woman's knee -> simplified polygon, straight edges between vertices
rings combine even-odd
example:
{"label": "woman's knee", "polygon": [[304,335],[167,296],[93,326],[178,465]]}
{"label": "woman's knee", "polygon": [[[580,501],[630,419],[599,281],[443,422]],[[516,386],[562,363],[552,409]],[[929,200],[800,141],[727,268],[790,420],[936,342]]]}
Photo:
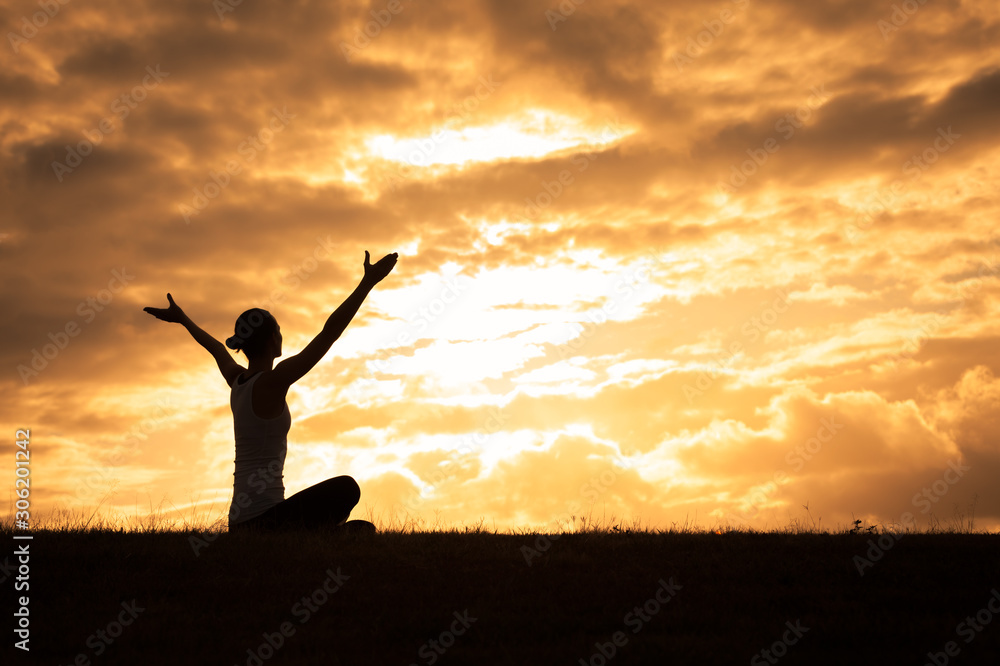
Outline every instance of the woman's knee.
{"label": "woman's knee", "polygon": [[338,489],[349,502],[352,506],[356,505],[360,500],[361,491],[360,487],[354,478],[347,475],[343,475],[330,480],[337,482]]}
{"label": "woman's knee", "polygon": [[359,485],[353,477],[348,476],[346,477],[349,481],[349,486],[353,500],[353,504],[357,504],[360,500],[361,490]]}

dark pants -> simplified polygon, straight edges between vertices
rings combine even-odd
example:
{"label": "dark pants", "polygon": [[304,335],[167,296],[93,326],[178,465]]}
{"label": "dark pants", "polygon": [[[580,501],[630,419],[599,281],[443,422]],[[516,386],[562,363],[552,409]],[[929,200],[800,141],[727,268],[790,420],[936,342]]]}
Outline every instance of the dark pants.
{"label": "dark pants", "polygon": [[346,521],[351,511],[360,500],[360,489],[356,481],[350,476],[338,476],[324,481],[299,492],[272,507],[262,514],[250,519],[230,526],[230,530],[254,529],[258,530],[311,529],[338,526]]}

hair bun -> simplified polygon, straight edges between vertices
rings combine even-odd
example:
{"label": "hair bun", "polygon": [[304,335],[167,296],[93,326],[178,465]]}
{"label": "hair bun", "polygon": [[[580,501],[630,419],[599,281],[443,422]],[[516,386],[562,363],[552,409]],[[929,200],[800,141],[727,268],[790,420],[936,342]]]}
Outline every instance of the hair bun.
{"label": "hair bun", "polygon": [[241,339],[235,336],[230,336],[226,341],[226,346],[230,349],[235,351],[239,351],[243,342]]}

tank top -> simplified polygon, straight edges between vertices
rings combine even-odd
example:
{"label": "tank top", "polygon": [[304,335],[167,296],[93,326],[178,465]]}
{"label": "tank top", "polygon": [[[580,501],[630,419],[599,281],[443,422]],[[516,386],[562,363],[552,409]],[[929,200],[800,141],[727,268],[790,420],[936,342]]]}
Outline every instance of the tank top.
{"label": "tank top", "polygon": [[260,515],[284,499],[283,470],[287,447],[287,435],[291,422],[287,401],[281,414],[274,418],[268,419],[258,417],[252,408],[252,393],[255,382],[261,376],[260,371],[241,384],[242,373],[231,384],[231,407],[234,419],[235,448],[233,497],[229,513],[229,525],[232,526]]}

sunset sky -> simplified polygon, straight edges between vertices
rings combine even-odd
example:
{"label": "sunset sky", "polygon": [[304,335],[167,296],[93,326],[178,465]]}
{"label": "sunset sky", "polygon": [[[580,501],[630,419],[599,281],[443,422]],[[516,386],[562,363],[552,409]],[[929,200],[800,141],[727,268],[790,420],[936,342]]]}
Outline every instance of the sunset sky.
{"label": "sunset sky", "polygon": [[1,412],[12,454],[15,428],[30,428],[33,515],[60,509],[135,518],[151,511],[206,523],[225,518],[232,493],[234,446],[229,391],[213,360],[180,326],[155,320],[142,307],[167,307],[166,292],[205,330],[224,341],[241,311],[259,305],[281,323],[285,357],[302,349],[360,280],[364,256],[399,252],[398,263],[320,364],[288,393],[292,420],[285,471],[286,496],[331,476],[351,474],[363,490],[353,518],[569,530],[580,517],[665,528],[673,524],[847,527],[852,520],[946,526],[974,511],[976,527],[1000,528],[1000,281],[1000,5],[990,0],[935,2],[753,0],[657,3],[610,0],[447,2],[65,2],[16,1],[0,7],[5,36],[0,53],[0,261],[3,341]]}

